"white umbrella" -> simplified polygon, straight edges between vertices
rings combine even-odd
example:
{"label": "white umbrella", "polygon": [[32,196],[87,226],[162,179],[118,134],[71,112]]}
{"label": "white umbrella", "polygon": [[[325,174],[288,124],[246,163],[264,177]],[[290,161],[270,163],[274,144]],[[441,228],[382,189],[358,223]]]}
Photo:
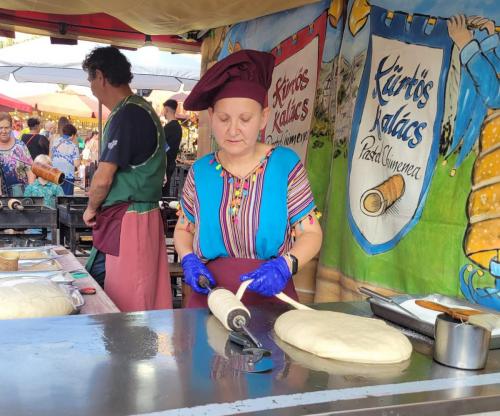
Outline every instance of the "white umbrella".
{"label": "white umbrella", "polygon": [[[46,93],[30,96],[23,97],[22,100],[27,103],[36,107],[38,111],[50,112],[79,117],[88,117],[97,116],[99,111],[99,103],[95,98],[80,94],[70,89],[66,88],[63,90],[50,93]],[[103,117],[107,118],[110,112],[106,107],[103,107]]]}
{"label": "white umbrella", "polygon": [[[81,68],[82,62],[87,54],[96,47],[107,45],[84,41],[79,41],[77,45],[51,45],[49,37],[41,37],[0,49],[0,78],[7,80],[11,73],[17,81],[24,82],[55,83],[62,84],[88,86],[87,75]],[[173,91],[178,91],[181,86],[186,90],[191,90],[199,78],[201,59],[200,54],[176,54],[160,51],[147,51],[139,50],[135,51],[121,50],[131,63],[134,77],[131,84],[131,88],[142,89],[153,89]]]}

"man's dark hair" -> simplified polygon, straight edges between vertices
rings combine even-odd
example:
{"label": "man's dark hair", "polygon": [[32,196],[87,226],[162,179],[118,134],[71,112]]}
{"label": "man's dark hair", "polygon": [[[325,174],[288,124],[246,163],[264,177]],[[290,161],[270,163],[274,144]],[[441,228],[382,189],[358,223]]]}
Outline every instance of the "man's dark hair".
{"label": "man's dark hair", "polygon": [[169,99],[163,103],[164,108],[165,107],[168,107],[174,111],[174,112],[177,111],[178,103],[175,99]]}
{"label": "man's dark hair", "polygon": [[90,79],[94,79],[96,76],[96,70],[100,70],[103,74],[103,75],[112,86],[117,87],[124,85],[128,85],[131,81],[133,77],[131,70],[131,65],[125,56],[116,48],[112,46],[107,47],[100,47],[96,48],[88,54],[82,64],[83,70],[89,73]]}
{"label": "man's dark hair", "polygon": [[38,118],[32,117],[27,120],[27,124],[30,129],[32,129],[40,125],[40,120]]}
{"label": "man's dark hair", "polygon": [[74,125],[70,124],[66,124],[63,128],[63,135],[72,136],[76,134],[77,132],[77,130]]}

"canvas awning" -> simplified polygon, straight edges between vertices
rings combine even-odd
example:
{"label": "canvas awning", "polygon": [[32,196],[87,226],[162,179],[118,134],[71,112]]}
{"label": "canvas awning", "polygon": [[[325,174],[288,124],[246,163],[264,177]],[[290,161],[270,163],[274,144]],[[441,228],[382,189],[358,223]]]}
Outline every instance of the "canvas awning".
{"label": "canvas awning", "polygon": [[2,0],[2,9],[0,9],[0,28],[32,33],[35,28],[41,34],[93,40],[138,47],[144,42],[144,34],[163,36],[172,35],[168,38],[152,38],[161,46],[168,47],[168,41],[174,50],[195,50],[199,48],[199,43],[186,42],[175,36],[192,31],[205,30],[252,19],[262,16],[316,2],[319,0],[263,0],[259,1],[239,0],[190,0],[174,1],[154,0],[148,1],[126,0],[73,0],[69,2],[65,0]]}
{"label": "canvas awning", "polygon": [[7,96],[3,94],[0,94],[0,111],[19,111],[29,113],[33,110],[31,105],[27,103],[17,99]]}
{"label": "canvas awning", "polygon": [[[77,45],[52,45],[48,37],[41,37],[0,49],[0,78],[8,80],[11,73],[18,82],[28,82],[51,83],[88,86],[87,74],[81,69],[81,64],[86,55],[97,46],[108,46],[80,40]],[[200,54],[174,54],[169,52],[157,51],[153,53],[139,51],[132,51],[124,50],[123,52],[132,64],[132,70],[134,77],[131,84],[132,88],[143,89],[154,89],[172,91],[178,91],[182,85],[184,90],[191,90],[199,78],[201,59]]]}
{"label": "canvas awning", "polygon": [[[99,103],[97,99],[76,92],[68,88],[55,92],[23,97],[22,99],[33,106],[39,111],[55,113],[79,117],[96,118],[99,111]],[[107,108],[103,106],[102,111],[103,118],[107,118],[110,112]]]}

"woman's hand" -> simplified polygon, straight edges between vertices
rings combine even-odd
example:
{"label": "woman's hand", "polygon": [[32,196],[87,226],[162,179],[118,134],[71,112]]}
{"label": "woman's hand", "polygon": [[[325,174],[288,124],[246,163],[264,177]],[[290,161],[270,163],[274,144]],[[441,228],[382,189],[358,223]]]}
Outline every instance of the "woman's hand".
{"label": "woman's hand", "polygon": [[240,276],[240,281],[254,280],[249,284],[248,289],[268,297],[278,294],[284,289],[288,281],[292,275],[289,267],[284,257],[282,256],[266,262],[252,272]]}
{"label": "woman's hand", "polygon": [[215,287],[216,283],[214,278],[211,273],[208,269],[194,253],[189,253],[183,257],[181,263],[184,273],[184,279],[187,284],[192,287],[195,292],[203,294],[208,294],[210,290],[199,285],[199,280],[200,276],[206,277],[210,283],[211,287]]}

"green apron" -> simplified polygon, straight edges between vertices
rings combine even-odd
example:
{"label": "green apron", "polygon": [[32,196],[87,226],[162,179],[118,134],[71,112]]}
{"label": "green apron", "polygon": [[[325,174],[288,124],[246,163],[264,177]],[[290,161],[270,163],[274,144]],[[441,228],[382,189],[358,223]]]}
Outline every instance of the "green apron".
{"label": "green apron", "polygon": [[[157,134],[157,145],[153,154],[144,162],[138,165],[130,165],[124,169],[118,169],[115,174],[112,185],[108,194],[101,207],[107,207],[122,202],[131,202],[127,211],[146,212],[159,207],[157,202],[161,199],[162,193],[162,187],[166,166],[166,158],[164,149],[166,144],[163,128],[159,118],[150,104],[141,97],[135,95],[131,95],[120,101],[110,114],[103,131],[103,140],[104,146],[107,146],[109,141],[113,138],[108,137],[109,131],[109,126],[114,116],[127,104],[137,105],[148,112],[156,126]],[[85,267],[90,271],[97,255],[98,251],[93,247]],[[136,140],[142,140],[138,136]]]}

